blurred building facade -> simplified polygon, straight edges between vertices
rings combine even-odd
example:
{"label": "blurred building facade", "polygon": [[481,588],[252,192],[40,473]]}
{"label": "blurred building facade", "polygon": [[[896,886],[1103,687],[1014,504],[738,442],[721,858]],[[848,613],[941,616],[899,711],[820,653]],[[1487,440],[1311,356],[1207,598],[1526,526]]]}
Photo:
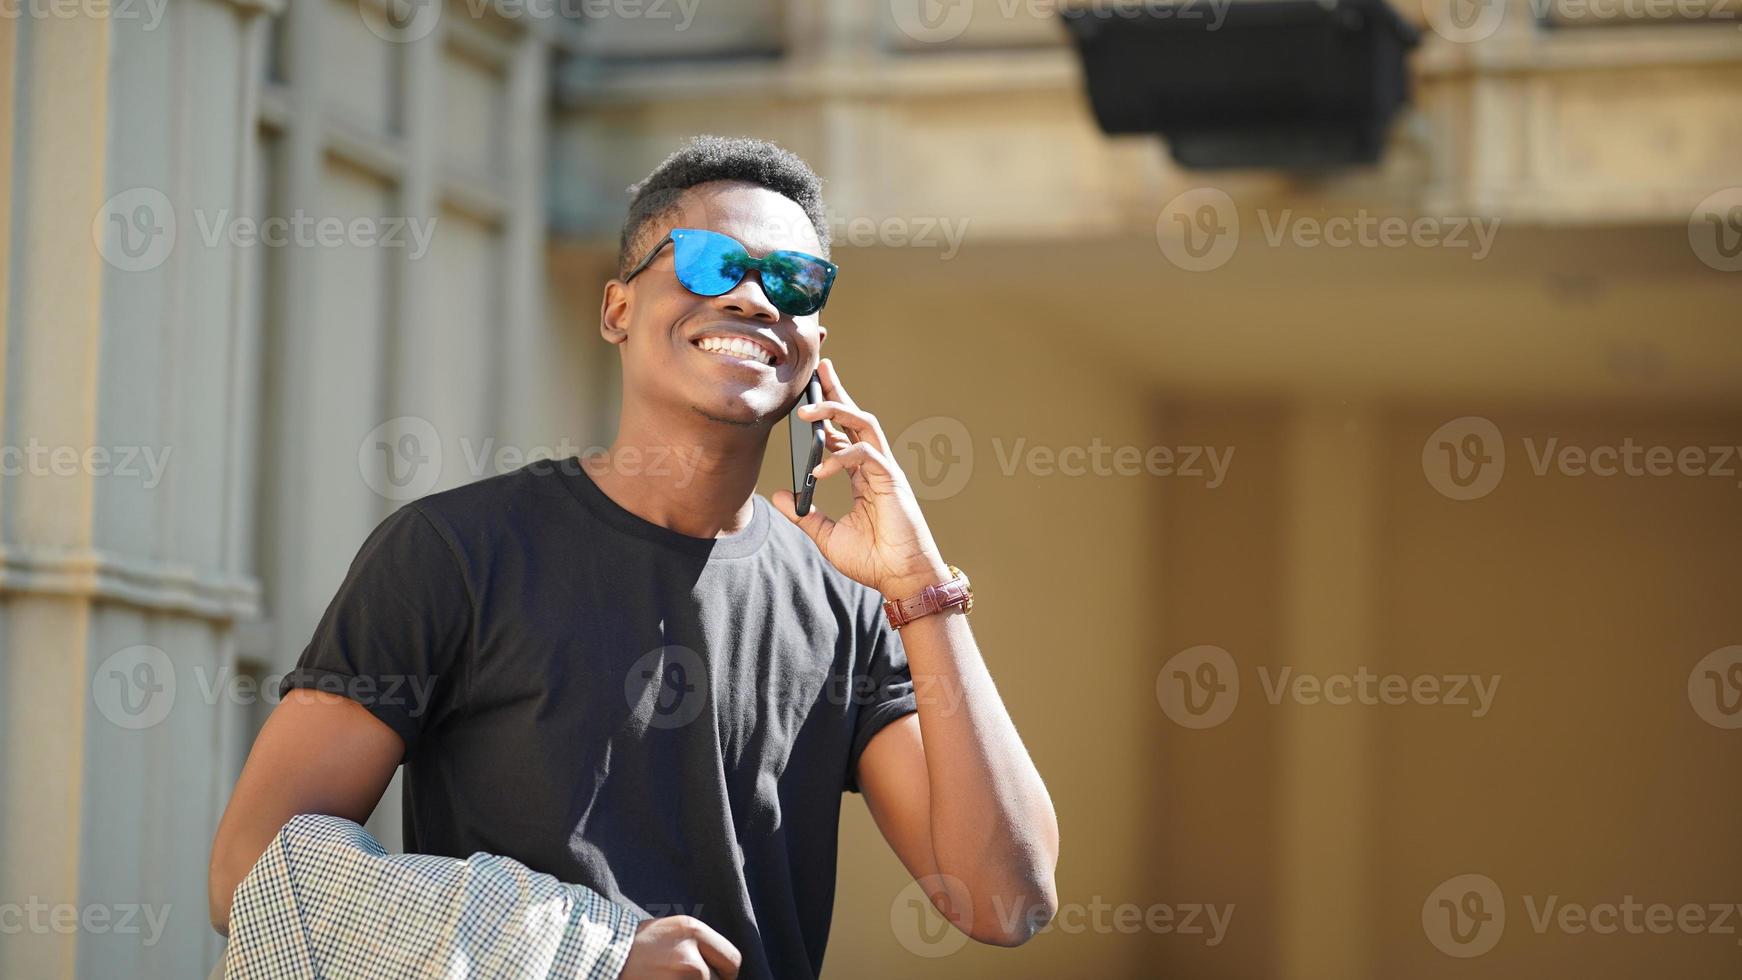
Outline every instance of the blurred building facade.
{"label": "blurred building facade", "polygon": [[[1331,176],[1182,173],[1157,141],[1099,135],[1051,4],[1008,0],[560,4],[322,0],[166,0],[96,13],[0,16],[0,329],[4,335],[0,500],[0,904],[74,909],[81,922],[0,936],[0,977],[204,976],[223,948],[206,923],[205,868],[212,832],[278,674],[292,665],[365,533],[403,500],[610,440],[617,370],[594,325],[628,185],[693,132],[761,135],[797,151],[823,174],[843,276],[829,313],[831,352],[896,440],[946,550],[977,582],[976,629],[1006,700],[1055,796],[1065,837],[1059,884],[1068,915],[1020,951],[959,946],[906,903],[907,877],[858,803],[848,801],[829,972],[839,976],[1391,976],[1637,974],[1662,961],[1693,977],[1734,967],[1734,945],[1709,936],[1628,943],[1530,930],[1519,895],[1738,901],[1736,736],[1689,709],[1690,667],[1742,636],[1734,598],[1737,478],[1605,479],[1533,463],[1542,445],[1708,447],[1742,444],[1742,261],[1742,34],[1719,8],[1550,3],[1403,9],[1423,30],[1414,101],[1380,167]],[[1265,694],[1282,667],[1298,675],[1500,676],[1492,713],[1455,719],[1442,705],[1344,710]],[[1424,937],[1424,899],[1460,873],[1484,873],[1508,890],[1508,940],[1481,960],[1449,956]],[[1196,731],[1167,714],[1164,663],[1199,645],[1227,651],[1245,688],[1230,720]],[[1468,417],[1487,421],[1509,455],[1496,489],[1434,480],[1432,434]],[[1226,473],[1060,474],[1059,450],[1096,444],[1224,459]],[[1226,937],[1102,922],[1096,908],[1230,907]],[[1333,229],[1393,215],[1426,220],[1434,238],[1329,244]],[[397,785],[371,823],[397,841]],[[158,936],[118,927],[149,912],[164,916]]]}

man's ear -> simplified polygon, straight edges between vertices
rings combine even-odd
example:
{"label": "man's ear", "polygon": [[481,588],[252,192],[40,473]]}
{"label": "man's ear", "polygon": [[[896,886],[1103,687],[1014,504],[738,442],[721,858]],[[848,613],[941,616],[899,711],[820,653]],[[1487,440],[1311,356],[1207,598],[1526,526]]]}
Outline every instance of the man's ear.
{"label": "man's ear", "polygon": [[628,286],[614,278],[606,284],[602,298],[600,330],[601,336],[609,343],[616,345],[624,343],[627,338],[627,326],[631,305]]}
{"label": "man's ear", "polygon": [[819,320],[818,327],[819,336],[818,340],[819,350],[826,339],[828,332],[827,328]]}

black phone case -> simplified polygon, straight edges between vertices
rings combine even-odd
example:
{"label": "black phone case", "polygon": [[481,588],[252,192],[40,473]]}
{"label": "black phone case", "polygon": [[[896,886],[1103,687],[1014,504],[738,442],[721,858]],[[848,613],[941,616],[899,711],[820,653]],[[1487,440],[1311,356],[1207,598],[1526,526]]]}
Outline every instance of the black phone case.
{"label": "black phone case", "polygon": [[789,435],[793,480],[793,492],[796,514],[800,517],[807,515],[811,508],[815,484],[811,471],[821,460],[826,444],[826,436],[823,421],[806,422],[795,413],[799,405],[818,404],[823,400],[820,377],[814,372],[789,419]]}

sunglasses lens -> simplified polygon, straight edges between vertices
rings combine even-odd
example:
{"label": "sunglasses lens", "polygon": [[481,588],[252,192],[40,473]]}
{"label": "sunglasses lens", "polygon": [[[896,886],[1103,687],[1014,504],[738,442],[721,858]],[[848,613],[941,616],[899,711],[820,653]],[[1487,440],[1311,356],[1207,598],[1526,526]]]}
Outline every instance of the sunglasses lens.
{"label": "sunglasses lens", "polygon": [[752,268],[758,269],[762,288],[772,304],[789,315],[802,316],[817,312],[823,304],[833,277],[832,267],[825,261],[801,252],[777,250],[760,260],[752,259],[737,241],[726,235],[700,229],[677,229],[672,232],[675,276],[685,288],[699,295],[716,296],[727,293],[738,285]]}
{"label": "sunglasses lens", "polygon": [[816,312],[820,308],[830,282],[828,267],[817,259],[802,253],[778,251],[769,255],[762,263],[761,282],[771,302],[777,307],[790,315],[801,316]]}
{"label": "sunglasses lens", "polygon": [[705,296],[717,296],[730,291],[744,278],[748,265],[748,255],[736,241],[724,235],[700,230],[687,230],[681,234],[674,233],[674,261],[676,278],[690,291]]}

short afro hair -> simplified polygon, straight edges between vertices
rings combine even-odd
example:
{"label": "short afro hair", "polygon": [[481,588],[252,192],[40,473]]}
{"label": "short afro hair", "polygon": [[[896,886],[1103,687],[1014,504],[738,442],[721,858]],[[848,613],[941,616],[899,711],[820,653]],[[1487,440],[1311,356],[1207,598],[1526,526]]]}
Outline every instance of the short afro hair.
{"label": "short afro hair", "polygon": [[619,275],[626,275],[652,241],[643,242],[649,223],[680,210],[680,196],[691,187],[711,181],[741,181],[767,188],[797,202],[813,225],[825,257],[829,256],[830,236],[822,199],[822,181],[801,157],[771,142],[750,138],[696,135],[660,163],[647,177],[627,189],[631,198],[620,238]]}

